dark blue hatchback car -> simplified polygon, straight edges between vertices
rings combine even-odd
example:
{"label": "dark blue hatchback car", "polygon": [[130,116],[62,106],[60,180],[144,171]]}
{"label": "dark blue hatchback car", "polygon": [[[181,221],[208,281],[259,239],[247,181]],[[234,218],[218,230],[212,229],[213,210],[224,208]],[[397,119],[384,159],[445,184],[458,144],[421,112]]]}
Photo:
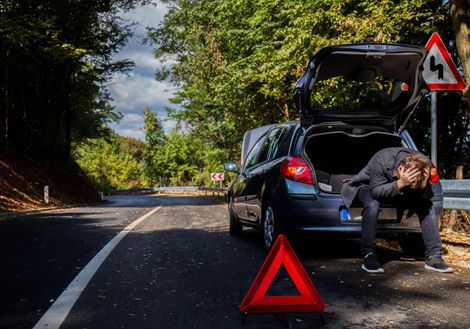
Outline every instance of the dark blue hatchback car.
{"label": "dark blue hatchback car", "polygon": [[[359,172],[376,152],[386,147],[404,147],[416,149],[414,142],[404,127],[420,100],[427,91],[420,70],[427,53],[426,48],[406,45],[372,44],[329,46],[319,51],[310,62],[304,74],[297,83],[294,90],[295,101],[300,113],[300,121],[264,126],[245,133],[242,149],[241,168],[234,162],[225,163],[225,170],[238,173],[227,194],[231,234],[241,234],[245,225],[263,230],[264,244],[268,249],[279,233],[324,232],[356,234],[361,231],[361,204],[354,204],[348,209],[344,206],[340,193],[343,183]],[[403,251],[415,254],[424,248],[417,217],[408,215],[406,210],[383,204],[379,216],[378,235],[398,238]],[[434,193],[434,210],[438,215],[442,209],[443,194],[437,171],[433,166],[431,177]],[[401,124],[397,121],[403,117],[407,118]]]}

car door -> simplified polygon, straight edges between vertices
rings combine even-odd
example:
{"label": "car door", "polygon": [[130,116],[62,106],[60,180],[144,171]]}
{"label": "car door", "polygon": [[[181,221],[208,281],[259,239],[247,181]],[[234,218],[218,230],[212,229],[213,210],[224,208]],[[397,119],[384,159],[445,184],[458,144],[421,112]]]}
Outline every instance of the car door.
{"label": "car door", "polygon": [[282,126],[272,129],[268,134],[266,139],[262,146],[258,156],[256,165],[247,173],[248,178],[246,188],[246,199],[247,219],[252,222],[257,222],[261,219],[263,190],[268,176],[267,174],[273,166],[273,160],[275,159],[281,144],[285,136],[287,135],[288,127]]}
{"label": "car door", "polygon": [[255,169],[259,155],[265,140],[266,134],[261,136],[248,153],[245,160],[240,174],[237,178],[233,186],[233,198],[234,210],[238,218],[242,220],[249,220],[249,217],[247,213],[246,203],[247,193],[247,187],[250,183],[250,181],[253,177],[252,173]]}

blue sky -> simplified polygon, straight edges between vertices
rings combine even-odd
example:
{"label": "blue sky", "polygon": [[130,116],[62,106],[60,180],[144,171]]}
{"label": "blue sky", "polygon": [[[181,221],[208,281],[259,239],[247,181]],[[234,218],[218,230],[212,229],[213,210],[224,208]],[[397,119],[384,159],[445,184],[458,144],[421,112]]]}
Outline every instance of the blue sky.
{"label": "blue sky", "polygon": [[[156,69],[167,63],[162,63],[155,59],[152,53],[152,46],[142,44],[142,40],[146,37],[146,27],[151,26],[156,27],[162,20],[167,10],[165,6],[159,3],[157,6],[150,5],[137,8],[137,9],[122,15],[123,18],[136,24],[133,28],[134,32],[134,36],[120,52],[115,55],[115,59],[127,59],[132,60],[135,64],[134,69],[129,73],[125,74],[118,74],[114,76],[109,87],[113,101],[110,103],[115,107],[115,111],[121,112],[124,116],[122,120],[117,124],[110,125],[118,134],[144,140],[144,134],[142,130],[143,124],[143,111],[148,105],[161,118],[166,115],[164,107],[173,105],[168,100],[175,91],[175,87],[169,82],[159,82],[154,79]],[[166,129],[170,128],[174,123],[170,121],[164,124]]]}

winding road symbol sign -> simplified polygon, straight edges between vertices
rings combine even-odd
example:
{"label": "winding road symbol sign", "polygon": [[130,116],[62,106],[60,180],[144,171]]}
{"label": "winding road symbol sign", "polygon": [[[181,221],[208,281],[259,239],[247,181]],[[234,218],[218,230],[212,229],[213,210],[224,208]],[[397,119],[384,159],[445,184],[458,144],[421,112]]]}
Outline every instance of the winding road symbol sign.
{"label": "winding road symbol sign", "polygon": [[464,81],[459,73],[457,68],[451,57],[438,33],[434,33],[425,46],[429,51],[424,63],[423,77],[430,90],[464,90],[466,86]]}
{"label": "winding road symbol sign", "polygon": [[211,173],[211,180],[216,181],[223,181],[224,179],[224,173]]}

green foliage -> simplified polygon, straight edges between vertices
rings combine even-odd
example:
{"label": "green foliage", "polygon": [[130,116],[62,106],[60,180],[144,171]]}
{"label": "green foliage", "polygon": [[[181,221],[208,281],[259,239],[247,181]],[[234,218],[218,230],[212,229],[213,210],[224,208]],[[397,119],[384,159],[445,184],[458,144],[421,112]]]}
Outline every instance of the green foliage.
{"label": "green foliage", "polygon": [[148,108],[144,112],[144,130],[146,138],[143,165],[145,178],[151,186],[160,185],[160,186],[179,185],[210,185],[210,173],[216,171],[222,171],[225,154],[221,149],[216,147],[202,139],[194,133],[181,131],[177,128],[172,129],[168,134],[164,133],[162,121],[157,115]]}
{"label": "green foliage", "polygon": [[168,134],[164,133],[161,122],[151,110],[147,108],[144,113],[146,139],[145,143],[131,138],[123,137],[113,133],[108,137],[102,137],[86,141],[75,148],[74,157],[77,162],[99,189],[105,191],[112,189],[127,189],[144,187],[161,186],[210,185],[210,172],[219,172],[223,170],[224,153],[220,149],[211,147],[193,134],[179,131],[175,127]]}
{"label": "green foliage", "polygon": [[118,120],[121,115],[114,113],[109,103],[109,95],[105,87],[105,83],[112,73],[129,69],[132,63],[125,61],[113,62],[112,56],[125,42],[131,34],[131,30],[119,17],[120,13],[148,0],[70,0],[66,1],[52,0],[27,0],[23,1],[0,1],[0,150],[13,149],[20,152],[35,153],[45,157],[67,161],[73,142],[78,143],[87,139],[106,135],[109,131],[105,123]]}
{"label": "green foliage", "polygon": [[192,182],[202,167],[203,144],[198,140],[194,139],[192,135],[179,133],[174,128],[169,134],[166,142],[161,149],[158,150],[156,156],[156,165],[163,174],[163,183],[171,185],[187,185]]}
{"label": "green foliage", "polygon": [[261,125],[297,118],[291,92],[294,82],[299,78],[308,59],[321,47],[332,44],[372,41],[385,42],[412,42],[427,34],[435,21],[443,20],[442,13],[434,9],[439,7],[440,1],[401,1],[398,5],[391,1],[339,1],[335,0],[287,1],[264,1],[242,0],[234,1],[210,0],[189,1],[169,1],[172,6],[161,27],[151,30],[150,34],[160,46],[156,53],[158,57],[175,56],[178,60],[172,71],[173,80],[182,85],[182,90],[173,101],[182,105],[183,110],[177,114],[176,118],[186,122],[197,135],[208,138],[215,146],[227,151],[226,157],[238,157],[239,143],[245,130]]}
{"label": "green foliage", "polygon": [[[322,47],[337,44],[368,42],[424,44],[432,32],[438,31],[449,41],[453,39],[448,5],[443,5],[441,0],[381,0],[375,1],[353,0],[189,0],[167,1],[170,7],[162,25],[148,31],[158,48],[155,53],[158,58],[174,58],[177,62],[170,68],[163,68],[162,73],[171,70],[171,79],[182,88],[173,100],[182,110],[172,116],[185,123],[190,131],[224,153],[225,159],[237,159],[243,134],[246,130],[265,124],[296,119],[298,115],[293,102],[292,89],[312,55]],[[450,121],[456,123],[460,121],[461,113],[454,109],[447,113]],[[460,138],[468,139],[469,123],[467,122]],[[336,92],[332,89],[321,96],[324,102]],[[461,95],[454,93],[452,103],[461,103]],[[456,109],[465,107],[464,112],[468,112],[468,105],[458,105]],[[440,154],[447,153],[449,149],[447,144]],[[456,158],[453,152],[444,159]],[[157,74],[161,78],[166,78],[168,74]],[[444,127],[440,134],[447,133]]]}
{"label": "green foliage", "polygon": [[133,139],[119,136],[115,134],[111,134],[109,138],[101,138],[90,140],[86,143],[81,145],[76,148],[74,156],[77,162],[95,184],[100,191],[107,191],[111,189],[128,189],[146,186],[146,182],[142,173],[142,166],[144,147],[144,143]]}

